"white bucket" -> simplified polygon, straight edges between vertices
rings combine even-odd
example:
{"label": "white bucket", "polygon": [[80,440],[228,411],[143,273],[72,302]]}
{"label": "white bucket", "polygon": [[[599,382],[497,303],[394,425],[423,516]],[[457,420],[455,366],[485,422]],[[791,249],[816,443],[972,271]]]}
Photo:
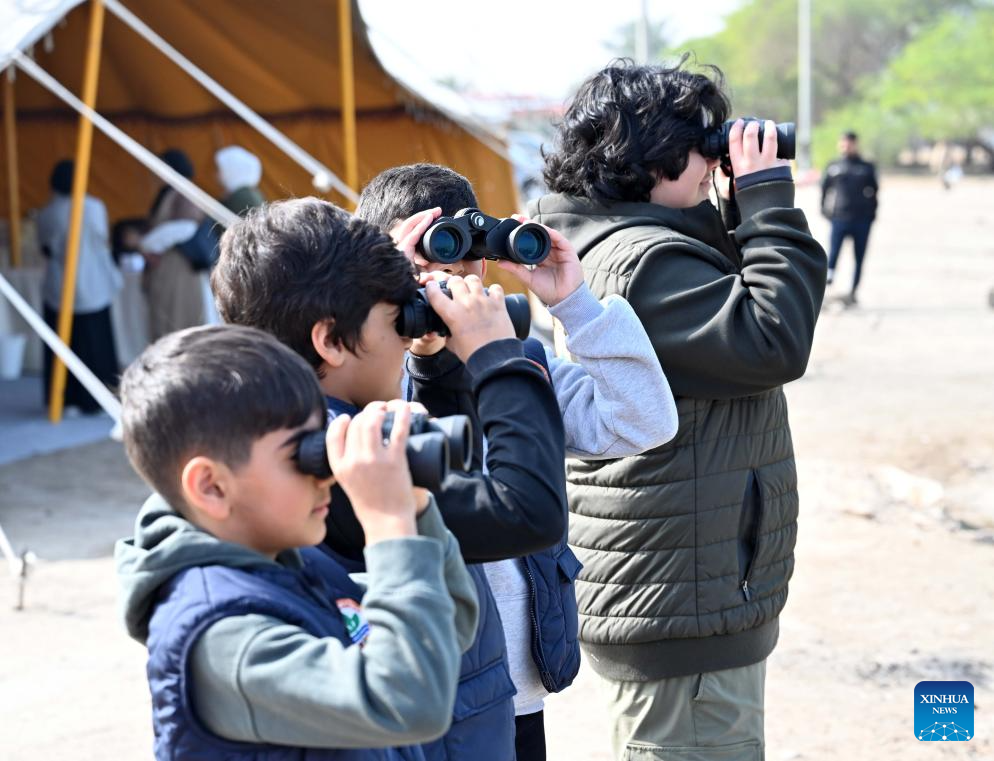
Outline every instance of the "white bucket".
{"label": "white bucket", "polygon": [[24,360],[27,336],[23,334],[0,334],[0,379],[11,380],[19,378],[21,374]]}

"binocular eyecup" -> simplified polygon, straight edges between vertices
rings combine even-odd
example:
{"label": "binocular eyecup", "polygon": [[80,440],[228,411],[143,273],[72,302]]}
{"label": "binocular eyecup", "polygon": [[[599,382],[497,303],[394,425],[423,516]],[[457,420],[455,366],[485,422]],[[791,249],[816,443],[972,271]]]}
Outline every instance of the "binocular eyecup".
{"label": "binocular eyecup", "polygon": [[512,218],[494,218],[474,208],[460,209],[454,216],[443,216],[434,221],[422,236],[419,248],[425,259],[433,263],[450,264],[465,258],[505,260],[527,265],[538,265],[547,258],[551,250],[551,238],[543,226],[532,222],[521,223]]}
{"label": "binocular eyecup", "polygon": [[[436,493],[450,470],[467,471],[471,466],[473,446],[472,428],[469,417],[462,414],[434,419],[422,413],[414,413],[411,418],[410,434],[406,444],[406,454],[413,484]],[[333,474],[326,451],[325,430],[309,432],[300,438],[294,456],[297,467],[302,473],[320,478],[327,478]],[[383,439],[389,440],[393,428],[394,412],[387,412],[382,431]]]}
{"label": "binocular eyecup", "polygon": [[[707,130],[702,137],[699,147],[700,154],[706,158],[721,158],[727,156],[729,152],[729,131],[736,120],[730,120],[717,127]],[[794,159],[796,154],[795,123],[776,123],[777,143],[777,158]],[[765,126],[765,122],[754,117],[744,117],[745,122],[759,122],[758,144],[762,148]]]}
{"label": "binocular eyecup", "polygon": [[[419,338],[430,332],[434,332],[440,336],[448,336],[452,333],[447,325],[431,306],[424,288],[419,288],[414,299],[401,305],[396,323],[397,332],[402,336],[412,338]],[[505,305],[517,337],[522,341],[530,334],[530,307],[527,297],[521,294],[513,294],[505,297]],[[452,295],[444,281],[439,283],[442,293],[452,299]]]}

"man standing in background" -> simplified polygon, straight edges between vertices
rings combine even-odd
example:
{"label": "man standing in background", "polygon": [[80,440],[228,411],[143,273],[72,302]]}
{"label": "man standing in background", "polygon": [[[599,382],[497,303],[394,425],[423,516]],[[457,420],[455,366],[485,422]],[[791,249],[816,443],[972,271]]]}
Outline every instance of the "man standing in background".
{"label": "man standing in background", "polygon": [[828,285],[832,283],[840,250],[845,238],[850,237],[853,242],[855,265],[851,291],[846,300],[849,305],[856,303],[856,294],[859,283],[870,230],[876,214],[878,184],[874,164],[863,159],[859,154],[858,135],[850,130],[841,136],[839,146],[841,157],[829,164],[825,171],[822,182],[822,212],[831,222],[831,236],[827,280]]}

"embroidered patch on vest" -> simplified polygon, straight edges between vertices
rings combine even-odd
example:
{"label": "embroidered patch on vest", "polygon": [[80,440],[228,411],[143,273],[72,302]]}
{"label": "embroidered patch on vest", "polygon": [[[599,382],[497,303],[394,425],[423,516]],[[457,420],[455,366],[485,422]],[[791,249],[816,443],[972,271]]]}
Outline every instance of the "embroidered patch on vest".
{"label": "embroidered patch on vest", "polygon": [[340,598],[335,601],[341,614],[351,641],[355,644],[363,645],[370,632],[370,627],[363,615],[361,604],[350,598]]}

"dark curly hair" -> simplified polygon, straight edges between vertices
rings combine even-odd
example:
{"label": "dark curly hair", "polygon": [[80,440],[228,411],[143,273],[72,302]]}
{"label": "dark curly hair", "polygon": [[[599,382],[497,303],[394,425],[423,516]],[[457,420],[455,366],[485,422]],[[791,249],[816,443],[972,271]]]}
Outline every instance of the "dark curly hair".
{"label": "dark curly hair", "polygon": [[730,108],[721,71],[716,66],[702,66],[707,74],[689,70],[686,65],[690,56],[685,54],[672,68],[655,65],[638,65],[628,59],[618,59],[582,83],[559,126],[555,150],[545,156],[544,180],[551,191],[589,198],[601,203],[648,201],[651,189],[663,178],[675,180],[687,166],[689,151],[698,146],[705,127],[718,125],[726,120]]}
{"label": "dark curly hair", "polygon": [[327,202],[313,197],[274,202],[252,210],[226,230],[220,242],[220,256],[211,276],[211,285],[220,316],[225,322],[258,328],[270,333],[301,355],[321,376],[323,361],[311,342],[312,327],[319,321],[333,321],[330,338],[354,353],[360,347],[361,330],[372,308],[379,302],[402,305],[416,296],[417,284],[411,264],[382,231]]}

